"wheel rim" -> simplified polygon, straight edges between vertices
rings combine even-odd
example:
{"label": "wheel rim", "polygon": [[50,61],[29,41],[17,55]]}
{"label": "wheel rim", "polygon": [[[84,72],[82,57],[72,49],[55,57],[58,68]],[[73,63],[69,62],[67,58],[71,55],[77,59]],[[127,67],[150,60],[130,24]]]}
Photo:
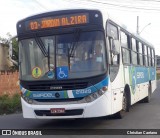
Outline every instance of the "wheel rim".
{"label": "wheel rim", "polygon": [[127,106],[126,97],[124,93],[123,97],[122,108],[123,111],[126,111]]}
{"label": "wheel rim", "polygon": [[149,85],[148,92],[148,98],[150,101],[151,97],[151,85]]}

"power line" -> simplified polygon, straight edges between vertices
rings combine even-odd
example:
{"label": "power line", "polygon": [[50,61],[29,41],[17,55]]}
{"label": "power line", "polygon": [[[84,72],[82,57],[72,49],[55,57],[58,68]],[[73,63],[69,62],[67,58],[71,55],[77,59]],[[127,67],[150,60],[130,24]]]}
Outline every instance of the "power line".
{"label": "power line", "polygon": [[[150,8],[138,7],[126,5],[112,4],[114,3],[102,2],[101,0],[101,2],[93,0],[80,0],[82,1],[76,0],[72,0],[72,2],[74,2],[78,3],[82,5],[87,5],[84,3],[88,2],[86,3],[91,5],[89,6],[94,6],[92,5],[91,4],[91,3],[105,5],[110,6],[114,8],[121,8],[126,9],[124,10],[122,11],[127,11],[125,10],[127,9],[131,9],[129,11],[133,10],[137,10],[135,11],[140,10],[144,10],[148,12],[150,11],[159,12],[160,12],[160,9],[157,9],[153,7],[154,8]],[[102,7],[100,8],[104,8],[106,7]],[[121,10],[122,9],[119,9],[117,10]],[[140,1],[142,0],[138,0]],[[70,2],[69,0],[68,2]],[[97,5],[96,6],[97,8]]]}
{"label": "power line", "polygon": [[118,7],[127,8],[131,8],[139,10],[149,10],[156,11],[160,11],[160,9],[153,9],[140,7],[137,7],[125,5],[119,5],[111,3],[105,2],[100,2],[93,0],[86,0],[86,1],[95,3],[109,5]]}
{"label": "power line", "polygon": [[33,1],[36,3],[42,8],[46,10],[48,10],[46,7],[36,0]]}

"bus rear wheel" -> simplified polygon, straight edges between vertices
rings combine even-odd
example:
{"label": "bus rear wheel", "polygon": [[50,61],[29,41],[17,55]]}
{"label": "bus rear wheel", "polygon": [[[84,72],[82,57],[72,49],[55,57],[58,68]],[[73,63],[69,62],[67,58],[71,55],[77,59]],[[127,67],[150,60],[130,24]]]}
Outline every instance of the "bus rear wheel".
{"label": "bus rear wheel", "polygon": [[152,88],[151,83],[149,83],[148,90],[148,96],[142,100],[144,101],[142,102],[149,103],[151,100],[151,96]]}

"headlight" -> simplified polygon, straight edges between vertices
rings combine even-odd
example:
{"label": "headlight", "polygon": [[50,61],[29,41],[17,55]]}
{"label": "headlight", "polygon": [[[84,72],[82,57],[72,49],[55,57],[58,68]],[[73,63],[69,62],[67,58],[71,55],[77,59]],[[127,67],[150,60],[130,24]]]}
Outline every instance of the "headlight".
{"label": "headlight", "polygon": [[[91,102],[95,100],[104,94],[108,89],[106,86],[105,88],[103,88],[99,90],[98,91],[91,94],[83,98],[80,102],[83,103],[87,102],[87,103]],[[105,91],[104,92],[104,90],[105,90]]]}
{"label": "headlight", "polygon": [[32,104],[33,102],[34,101],[26,96],[22,95],[22,97],[27,103]]}

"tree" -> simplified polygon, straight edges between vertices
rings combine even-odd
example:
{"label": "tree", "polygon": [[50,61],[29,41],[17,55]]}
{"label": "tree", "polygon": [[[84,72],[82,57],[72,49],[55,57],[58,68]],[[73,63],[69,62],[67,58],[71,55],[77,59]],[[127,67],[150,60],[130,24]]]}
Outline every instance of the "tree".
{"label": "tree", "polygon": [[18,63],[18,42],[16,38],[14,37],[12,40],[12,49],[14,61],[15,59]]}

